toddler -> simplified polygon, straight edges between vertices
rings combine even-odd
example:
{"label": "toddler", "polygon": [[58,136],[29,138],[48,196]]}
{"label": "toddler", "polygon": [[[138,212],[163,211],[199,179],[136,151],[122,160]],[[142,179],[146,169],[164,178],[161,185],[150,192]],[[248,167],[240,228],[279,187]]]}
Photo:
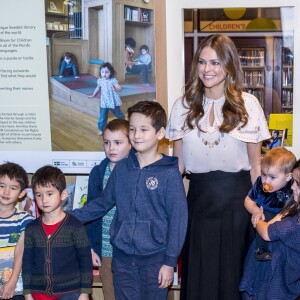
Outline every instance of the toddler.
{"label": "toddler", "polygon": [[121,87],[118,83],[117,79],[115,77],[116,72],[113,67],[110,63],[107,62],[100,66],[100,77],[97,81],[97,86],[94,91],[94,92],[89,98],[95,97],[97,93],[101,90],[100,106],[100,115],[98,123],[98,135],[101,136],[104,128],[107,123],[108,115],[109,110],[119,119],[124,119],[125,117],[120,108],[122,103],[120,98],[117,92],[121,91]]}
{"label": "toddler", "polygon": [[[278,214],[292,194],[291,185],[291,172],[296,160],[295,155],[283,147],[276,147],[266,153],[261,162],[261,175],[257,179],[245,200],[245,206],[248,212],[252,214],[251,220],[254,227],[260,219],[268,221]],[[257,233],[256,238],[256,248],[255,255],[256,259],[262,261],[271,259],[271,254],[268,248],[268,244]]]}
{"label": "toddler", "polygon": [[299,299],[300,291],[300,271],[299,267],[300,263],[300,194],[300,160],[298,160],[293,168],[292,174],[293,182],[291,187],[293,194],[291,198],[286,204],[278,215],[268,222],[261,220],[257,220],[256,229],[263,239],[269,242],[269,245],[272,251],[272,261],[267,261],[263,263],[256,261],[253,256],[255,244],[250,248],[245,264],[244,273],[240,287],[240,290],[243,291],[243,299],[269,300],[278,299]]}
{"label": "toddler", "polygon": [[79,77],[78,75],[77,77],[77,69],[74,61],[72,60],[71,55],[69,52],[66,52],[63,57],[63,60],[61,64],[59,77],[69,76],[73,75],[77,80]]}

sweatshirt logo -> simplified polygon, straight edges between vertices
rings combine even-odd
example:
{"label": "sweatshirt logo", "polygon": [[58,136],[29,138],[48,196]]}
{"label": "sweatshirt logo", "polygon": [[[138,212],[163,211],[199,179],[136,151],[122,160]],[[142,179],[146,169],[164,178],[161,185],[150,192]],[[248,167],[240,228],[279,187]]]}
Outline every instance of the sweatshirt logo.
{"label": "sweatshirt logo", "polygon": [[154,177],[149,177],[146,181],[146,185],[149,190],[153,190],[157,188],[158,184],[158,179]]}

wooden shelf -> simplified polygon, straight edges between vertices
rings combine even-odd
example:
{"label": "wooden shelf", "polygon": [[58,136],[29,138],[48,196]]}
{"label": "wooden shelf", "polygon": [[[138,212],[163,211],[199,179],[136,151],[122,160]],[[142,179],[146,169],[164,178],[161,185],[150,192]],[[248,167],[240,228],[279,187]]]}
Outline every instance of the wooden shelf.
{"label": "wooden shelf", "polygon": [[140,26],[150,26],[154,24],[151,22],[145,22],[137,21],[125,20],[125,22],[127,25]]}
{"label": "wooden shelf", "polygon": [[263,66],[256,66],[246,65],[242,65],[242,69],[245,70],[250,70],[248,69],[253,70],[264,70],[265,68],[264,64]]}
{"label": "wooden shelf", "polygon": [[50,17],[61,18],[67,18],[68,16],[66,14],[62,13],[48,12],[46,13],[46,17]]}

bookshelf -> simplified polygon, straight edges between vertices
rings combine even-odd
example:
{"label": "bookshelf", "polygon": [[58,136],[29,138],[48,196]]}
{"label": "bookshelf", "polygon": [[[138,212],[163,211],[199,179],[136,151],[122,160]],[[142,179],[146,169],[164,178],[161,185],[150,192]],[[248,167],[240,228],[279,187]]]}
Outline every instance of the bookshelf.
{"label": "bookshelf", "polygon": [[282,38],[277,38],[275,41],[275,56],[277,63],[275,67],[275,75],[274,79],[276,90],[281,99],[280,106],[281,110],[276,112],[280,113],[293,113],[293,94],[294,86],[293,88],[294,60],[294,51],[292,48],[284,47]]}
{"label": "bookshelf", "polygon": [[238,48],[238,52],[242,67],[243,70],[245,91],[252,94],[257,97],[260,103],[263,108],[265,107],[265,95],[264,91],[265,85],[265,52],[264,48]]}
{"label": "bookshelf", "polygon": [[67,32],[68,30],[68,10],[66,5],[64,5],[64,1],[62,0],[45,0],[45,8],[46,24],[47,36],[50,37],[56,32]]}
{"label": "bookshelf", "polygon": [[[244,37],[231,37],[237,48],[240,59],[244,77],[244,90],[256,96],[261,104],[267,117],[272,113],[293,113],[293,75],[294,71],[293,60],[293,50],[283,46],[283,41],[281,37],[272,36],[266,37],[247,37],[247,32]],[[196,43],[195,38],[188,33],[186,33],[184,38],[185,44],[185,78],[188,79]],[[199,44],[202,37],[197,36]]]}
{"label": "bookshelf", "polygon": [[136,26],[136,23],[140,23],[144,25],[152,25],[152,19],[153,11],[149,9],[138,7],[125,5],[124,8],[124,18],[126,22],[134,22]]}

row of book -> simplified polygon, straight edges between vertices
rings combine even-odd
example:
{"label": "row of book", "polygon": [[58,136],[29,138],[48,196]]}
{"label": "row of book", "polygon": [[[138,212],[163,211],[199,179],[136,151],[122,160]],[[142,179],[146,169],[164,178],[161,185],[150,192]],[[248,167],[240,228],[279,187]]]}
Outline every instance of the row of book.
{"label": "row of book", "polygon": [[256,86],[261,87],[259,86],[264,86],[264,71],[255,71],[245,70],[244,73],[244,85],[246,86],[250,86],[254,87]]}
{"label": "row of book", "polygon": [[285,69],[287,70],[283,70],[282,75],[282,82],[283,86],[287,87],[288,86],[292,86],[293,84],[293,73],[291,69],[289,68]]}
{"label": "row of book", "polygon": [[124,16],[125,20],[129,21],[142,22],[146,23],[147,22],[151,22],[151,12],[150,10],[137,7],[125,6],[124,9]]}
{"label": "row of book", "polygon": [[247,92],[253,95],[257,98],[260,103],[263,109],[264,107],[264,90],[260,89],[259,90],[257,89],[249,89],[245,92]]}
{"label": "row of book", "polygon": [[238,52],[240,60],[242,66],[258,66],[263,67],[264,65],[264,50],[260,49],[239,49]]}
{"label": "row of book", "polygon": [[[88,180],[88,176],[76,176],[76,184],[68,184],[67,187],[68,193],[68,197],[63,201],[62,206],[64,211],[69,211],[74,209],[83,207],[87,200]],[[18,204],[20,209],[25,210],[35,218],[39,217],[39,212],[36,204],[34,200],[33,192],[31,187],[27,187],[27,194],[25,198]]]}
{"label": "row of book", "polygon": [[292,107],[293,103],[293,91],[291,90],[283,90],[282,93],[282,106],[288,107]]}

